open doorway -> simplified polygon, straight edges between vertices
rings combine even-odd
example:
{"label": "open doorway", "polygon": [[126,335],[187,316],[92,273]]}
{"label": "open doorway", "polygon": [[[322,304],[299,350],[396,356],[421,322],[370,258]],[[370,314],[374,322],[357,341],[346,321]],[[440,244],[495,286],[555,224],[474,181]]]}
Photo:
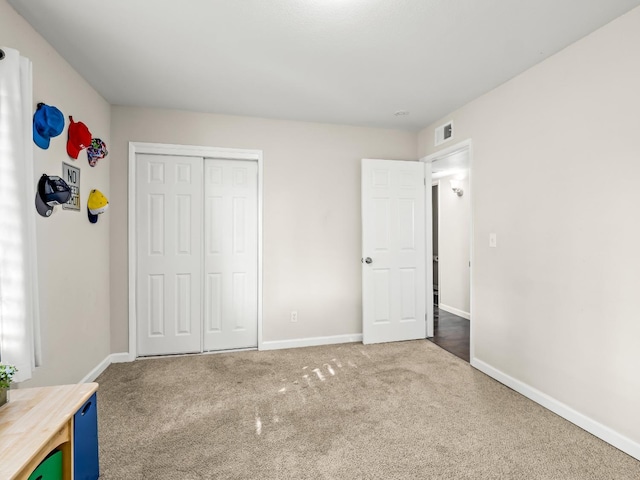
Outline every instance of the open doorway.
{"label": "open doorway", "polygon": [[430,157],[432,170],[432,231],[433,237],[432,242],[434,322],[433,335],[429,340],[466,361],[470,361],[471,335],[470,271],[471,263],[471,213],[470,176],[470,148],[466,145],[461,148],[455,148]]}

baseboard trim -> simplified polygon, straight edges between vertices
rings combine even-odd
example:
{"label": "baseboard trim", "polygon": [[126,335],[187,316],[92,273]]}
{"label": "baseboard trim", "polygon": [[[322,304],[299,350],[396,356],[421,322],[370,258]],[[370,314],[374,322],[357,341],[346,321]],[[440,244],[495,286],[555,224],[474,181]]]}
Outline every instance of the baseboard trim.
{"label": "baseboard trim", "polygon": [[80,381],[79,383],[89,383],[94,381],[111,363],[111,355],[107,355],[107,357],[103,360],[95,367],[84,377]]}
{"label": "baseboard trim", "polygon": [[445,311],[469,320],[470,320],[470,313],[468,312],[463,311],[450,306],[440,303],[438,306],[438,308]]}
{"label": "baseboard trim", "polygon": [[110,354],[95,367],[84,377],[77,383],[89,383],[94,381],[99,375],[105,371],[107,367],[113,363],[121,363],[130,361],[129,353],[117,353],[113,354]]}
{"label": "baseboard trim", "polygon": [[111,363],[124,363],[129,362],[134,360],[127,351],[122,353],[115,353],[110,355],[111,359]]}
{"label": "baseboard trim", "polygon": [[512,377],[480,360],[473,358],[470,363],[475,368],[560,416],[597,437],[640,461],[640,444],[577,411],[563,403],[525,383]]}
{"label": "baseboard trim", "polygon": [[349,334],[347,335],[341,335],[321,337],[315,337],[276,341],[268,341],[264,342],[260,345],[259,350],[271,350],[295,348],[327,345],[358,342],[362,342],[362,334]]}

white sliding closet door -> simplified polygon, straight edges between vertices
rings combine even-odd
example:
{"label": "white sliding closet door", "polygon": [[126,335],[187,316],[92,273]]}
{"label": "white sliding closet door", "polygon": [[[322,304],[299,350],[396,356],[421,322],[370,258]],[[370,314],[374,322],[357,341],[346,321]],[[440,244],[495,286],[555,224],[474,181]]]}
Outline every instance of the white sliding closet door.
{"label": "white sliding closet door", "polygon": [[201,352],[202,228],[202,180],[203,158],[159,155],[138,154],[136,162],[137,274],[137,330],[138,356],[194,352]]}
{"label": "white sliding closet door", "polygon": [[256,162],[248,161],[205,159],[204,164],[204,335],[204,351],[257,347],[258,289],[258,204],[257,191],[258,171]]}

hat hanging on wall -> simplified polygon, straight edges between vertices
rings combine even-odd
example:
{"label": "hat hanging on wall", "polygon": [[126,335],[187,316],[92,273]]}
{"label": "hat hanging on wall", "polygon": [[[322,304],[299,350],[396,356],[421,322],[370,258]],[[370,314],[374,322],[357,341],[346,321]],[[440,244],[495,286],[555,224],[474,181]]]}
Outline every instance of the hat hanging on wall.
{"label": "hat hanging on wall", "polygon": [[74,122],[73,117],[69,115],[70,123],[68,129],[68,133],[67,152],[70,157],[77,160],[80,151],[90,146],[92,138],[92,135],[87,126],[81,122]]}
{"label": "hat hanging on wall", "polygon": [[88,216],[90,223],[97,223],[98,219],[98,215],[104,213],[108,209],[109,203],[106,197],[97,189],[93,189],[90,193],[87,202]]}
{"label": "hat hanging on wall", "polygon": [[53,207],[56,205],[67,203],[71,196],[71,190],[67,183],[61,178],[57,176],[50,176],[43,174],[38,183],[35,201],[36,209],[41,216],[48,217],[53,213]]}
{"label": "hat hanging on wall", "polygon": [[37,109],[33,116],[33,140],[36,145],[43,149],[48,149],[50,145],[50,139],[61,134],[64,129],[65,121],[64,116],[60,110],[54,106],[50,106],[43,103],[38,103]]}
{"label": "hat hanging on wall", "polygon": [[105,143],[101,139],[97,138],[93,138],[91,141],[91,145],[87,148],[87,154],[89,165],[94,168],[97,162],[97,161],[107,156],[108,152]]}

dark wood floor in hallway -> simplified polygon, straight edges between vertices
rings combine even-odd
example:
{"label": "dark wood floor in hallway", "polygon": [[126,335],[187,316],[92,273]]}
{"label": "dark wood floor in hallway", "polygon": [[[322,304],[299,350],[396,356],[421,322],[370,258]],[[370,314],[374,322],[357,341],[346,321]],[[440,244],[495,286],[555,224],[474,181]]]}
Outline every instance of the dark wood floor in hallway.
{"label": "dark wood floor in hallway", "polygon": [[442,310],[434,306],[434,337],[428,339],[428,340],[464,360],[470,362],[470,321],[454,314]]}

